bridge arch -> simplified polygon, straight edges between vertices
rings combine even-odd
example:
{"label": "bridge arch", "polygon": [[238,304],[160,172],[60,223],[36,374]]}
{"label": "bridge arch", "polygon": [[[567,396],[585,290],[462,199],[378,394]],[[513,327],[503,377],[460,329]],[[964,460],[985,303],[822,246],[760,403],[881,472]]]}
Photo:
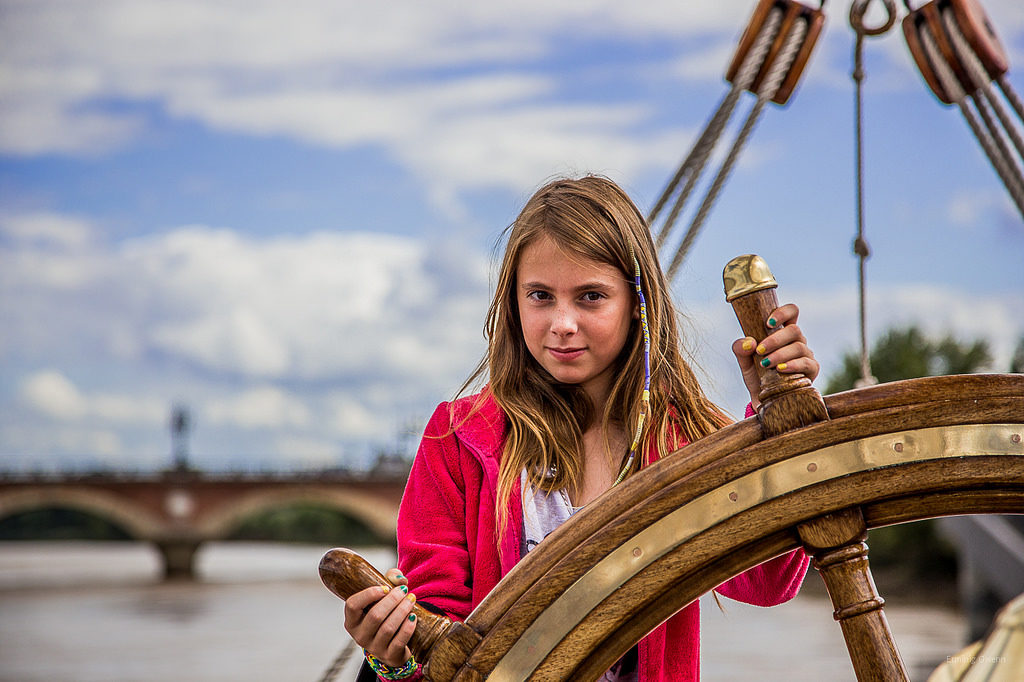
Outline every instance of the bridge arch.
{"label": "bridge arch", "polygon": [[29,487],[29,488],[0,491],[0,520],[20,513],[49,508],[66,508],[91,514],[113,523],[135,539],[148,539],[159,534],[164,525],[162,521],[142,506],[129,504],[124,498],[103,490],[73,487],[50,488],[46,487]]}
{"label": "bridge arch", "polygon": [[396,529],[398,506],[374,495],[350,488],[334,486],[312,487],[307,486],[272,490],[254,490],[224,509],[206,513],[197,521],[204,536],[219,538],[226,537],[246,519],[261,513],[300,504],[311,504],[338,511],[362,523],[370,529],[383,541],[394,542],[396,537]]}

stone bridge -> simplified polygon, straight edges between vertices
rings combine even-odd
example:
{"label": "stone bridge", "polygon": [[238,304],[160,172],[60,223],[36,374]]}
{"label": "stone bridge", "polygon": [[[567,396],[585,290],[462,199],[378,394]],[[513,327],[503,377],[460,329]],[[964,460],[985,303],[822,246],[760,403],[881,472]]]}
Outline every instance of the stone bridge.
{"label": "stone bridge", "polygon": [[394,542],[398,508],[406,478],[405,473],[359,476],[349,472],[319,472],[284,474],[216,474],[191,471],[172,471],[152,474],[14,475],[0,473],[0,518],[42,508],[68,508],[106,519],[136,539],[153,543],[160,550],[166,578],[193,578],[195,554],[201,543],[225,538],[245,519],[266,510],[287,507],[300,502],[337,510],[365,524],[385,542]]}

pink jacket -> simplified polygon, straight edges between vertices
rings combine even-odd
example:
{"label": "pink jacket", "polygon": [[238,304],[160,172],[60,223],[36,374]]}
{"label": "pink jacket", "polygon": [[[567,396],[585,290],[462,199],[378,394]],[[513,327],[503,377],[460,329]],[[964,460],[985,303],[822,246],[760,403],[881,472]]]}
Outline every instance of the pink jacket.
{"label": "pink jacket", "polygon": [[[490,398],[470,419],[465,419],[477,396],[472,396],[438,406],[427,426],[400,507],[397,532],[399,565],[417,599],[442,609],[452,618],[463,621],[519,559],[523,516],[520,489],[514,485],[509,505],[508,524],[503,533],[502,552],[498,553],[495,504],[499,462],[504,440],[505,418],[499,406]],[[699,679],[699,603],[695,601],[646,636],[639,644],[640,682],[674,682]],[[759,606],[772,606],[789,600],[798,592],[810,560],[800,549],[742,573],[716,589],[720,595]]]}

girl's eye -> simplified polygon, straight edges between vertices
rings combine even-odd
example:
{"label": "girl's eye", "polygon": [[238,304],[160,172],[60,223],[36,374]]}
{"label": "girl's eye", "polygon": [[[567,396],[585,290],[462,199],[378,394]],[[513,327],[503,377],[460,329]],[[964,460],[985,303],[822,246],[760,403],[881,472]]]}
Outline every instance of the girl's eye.
{"label": "girl's eye", "polygon": [[604,298],[604,295],[599,292],[594,291],[585,293],[582,297],[584,301],[589,302],[596,302]]}
{"label": "girl's eye", "polygon": [[537,301],[545,301],[549,299],[550,295],[548,292],[541,290],[528,291],[527,298]]}

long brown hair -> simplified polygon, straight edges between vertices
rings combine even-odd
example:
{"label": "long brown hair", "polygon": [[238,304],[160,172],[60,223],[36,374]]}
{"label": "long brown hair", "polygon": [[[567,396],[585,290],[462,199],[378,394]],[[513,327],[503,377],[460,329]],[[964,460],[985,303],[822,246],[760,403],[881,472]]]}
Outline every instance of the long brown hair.
{"label": "long brown hair", "polygon": [[633,254],[639,264],[650,329],[651,397],[646,427],[632,471],[646,465],[651,448],[663,455],[677,449],[680,435],[694,441],[728,424],[728,418],[705,395],[681,351],[677,316],[647,223],[625,192],[608,178],[590,175],[575,179],[559,179],[546,184],[529,199],[514,223],[505,230],[507,241],[494,295],[483,330],[488,341],[488,352],[460,390],[460,394],[486,374],[490,383],[486,390],[506,414],[507,435],[500,464],[497,501],[499,530],[505,525],[508,496],[525,468],[532,485],[548,491],[579,485],[583,469],[583,435],[598,419],[607,445],[613,427],[630,434],[638,420],[645,374],[643,337],[638,319],[633,321],[630,337],[617,359],[610,394],[599,415],[581,386],[559,383],[530,355],[523,337],[517,301],[517,270],[523,248],[546,235],[568,254],[618,268],[627,282],[633,283]]}

